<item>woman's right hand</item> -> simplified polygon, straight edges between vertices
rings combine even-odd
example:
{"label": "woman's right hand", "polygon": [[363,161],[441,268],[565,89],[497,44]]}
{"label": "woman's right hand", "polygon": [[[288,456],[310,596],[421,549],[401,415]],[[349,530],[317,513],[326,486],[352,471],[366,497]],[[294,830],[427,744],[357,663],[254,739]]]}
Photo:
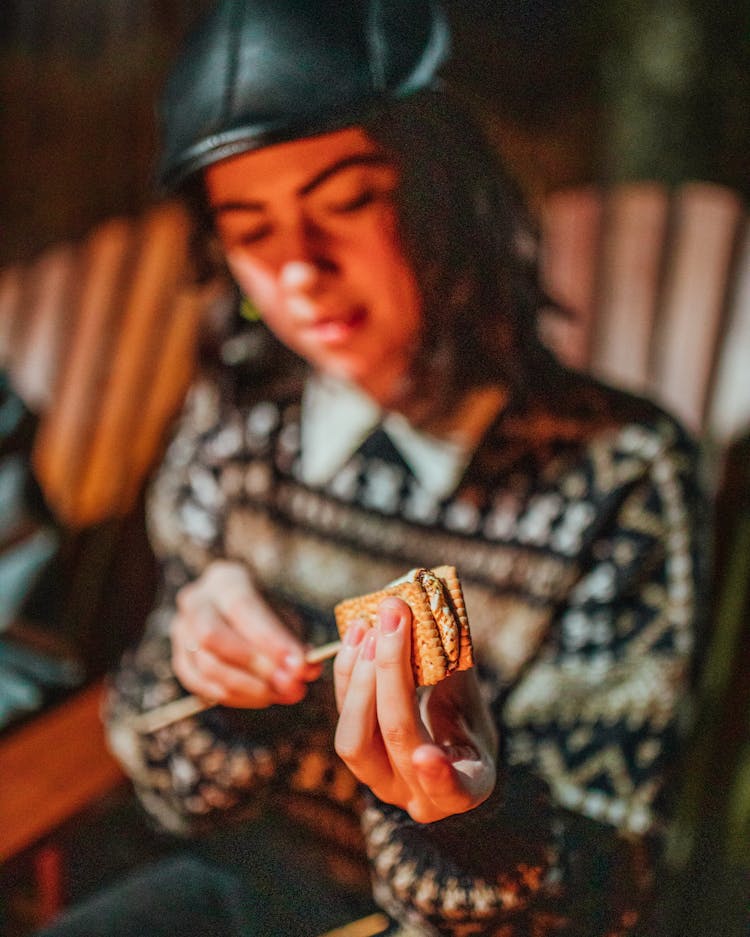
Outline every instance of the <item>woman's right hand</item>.
{"label": "woman's right hand", "polygon": [[305,696],[308,683],[320,675],[322,665],[305,663],[305,647],[265,602],[254,585],[246,569],[241,564],[225,561],[214,561],[194,583],[181,588],[177,596],[177,611],[171,623],[172,657],[173,668],[182,685],[192,693],[226,706],[250,708],[263,708],[273,704],[294,704]]}

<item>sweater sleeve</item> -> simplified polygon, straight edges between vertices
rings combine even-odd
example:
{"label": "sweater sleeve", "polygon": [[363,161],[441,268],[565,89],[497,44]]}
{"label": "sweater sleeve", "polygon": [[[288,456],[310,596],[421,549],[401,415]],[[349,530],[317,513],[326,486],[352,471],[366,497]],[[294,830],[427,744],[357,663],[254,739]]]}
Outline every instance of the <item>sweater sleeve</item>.
{"label": "sweater sleeve", "polygon": [[396,808],[371,800],[363,818],[378,900],[399,921],[421,934],[440,935],[617,935],[648,933],[656,865],[665,826],[665,798],[678,756],[682,724],[690,691],[698,596],[702,579],[698,531],[702,500],[694,481],[695,457],[685,438],[672,428],[657,439],[647,432],[636,452],[622,453],[633,440],[619,440],[620,452],[598,450],[592,457],[589,524],[577,547],[579,572],[564,601],[550,611],[545,641],[496,709],[502,746],[498,785],[491,799],[473,811],[422,827]]}
{"label": "sweater sleeve", "polygon": [[163,629],[174,610],[168,605],[153,612],[148,633],[134,650],[126,654],[110,680],[105,718],[109,743],[131,780],[142,805],[158,826],[178,835],[200,835],[225,823],[252,815],[263,809],[269,797],[285,792],[325,795],[334,792],[337,805],[351,810],[357,797],[355,783],[330,751],[332,712],[330,685],[324,679],[310,686],[306,699],[294,706],[279,706],[258,710],[236,710],[218,706],[153,732],[142,732],[134,727],[133,717],[186,695],[171,669],[169,640]]}
{"label": "sweater sleeve", "polygon": [[[179,588],[198,577],[210,562],[224,555],[223,536],[234,484],[230,460],[243,446],[243,428],[236,409],[223,414],[216,387],[206,382],[194,387],[149,497],[149,517],[152,540],[162,566],[161,591],[157,608],[151,613],[141,642],[125,654],[110,679],[105,718],[109,744],[130,778],[141,803],[157,825],[180,835],[199,835],[225,823],[262,809],[270,795],[297,793],[318,795],[350,813],[358,799],[355,782],[330,750],[335,714],[329,677],[311,684],[304,700],[295,706],[275,706],[260,710],[237,710],[218,706],[153,732],[140,731],[133,717],[187,695],[172,669],[169,629]],[[296,609],[288,608],[296,626],[305,631],[305,623]]]}

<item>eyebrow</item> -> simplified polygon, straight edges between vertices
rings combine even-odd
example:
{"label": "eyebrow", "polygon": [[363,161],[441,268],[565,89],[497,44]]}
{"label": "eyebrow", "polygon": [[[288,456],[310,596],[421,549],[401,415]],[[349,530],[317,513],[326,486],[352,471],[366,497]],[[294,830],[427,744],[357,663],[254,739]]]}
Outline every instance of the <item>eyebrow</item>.
{"label": "eyebrow", "polygon": [[226,201],[210,206],[210,214],[213,216],[227,212],[260,211],[265,207],[263,202],[248,200],[234,200],[230,201]]}
{"label": "eyebrow", "polygon": [[361,165],[386,165],[389,161],[384,154],[375,152],[370,153],[352,154],[337,161],[324,169],[298,190],[298,194],[303,196],[308,194],[332,176],[348,168]]}
{"label": "eyebrow", "polygon": [[[386,165],[390,162],[385,155],[376,152],[349,155],[344,157],[325,168],[297,190],[298,195],[305,196],[309,194],[333,176],[349,168],[364,165]],[[224,201],[211,207],[211,214],[216,215],[220,213],[238,211],[260,211],[266,206],[263,201],[241,199]]]}

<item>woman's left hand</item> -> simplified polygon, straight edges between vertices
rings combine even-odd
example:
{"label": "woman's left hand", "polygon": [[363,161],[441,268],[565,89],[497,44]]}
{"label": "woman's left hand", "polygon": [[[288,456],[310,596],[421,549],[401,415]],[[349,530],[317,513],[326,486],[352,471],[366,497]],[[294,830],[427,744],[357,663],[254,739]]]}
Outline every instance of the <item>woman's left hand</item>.
{"label": "woman's left hand", "polygon": [[335,738],[336,751],[360,782],[368,786],[379,799],[405,809],[413,819],[424,824],[472,809],[484,801],[493,790],[496,779],[497,736],[488,708],[481,695],[474,669],[455,673],[434,686],[416,692],[410,659],[412,618],[408,604],[397,598],[387,598],[380,604],[377,627],[371,629],[355,624],[350,627],[334,664],[336,699],[340,715]]}

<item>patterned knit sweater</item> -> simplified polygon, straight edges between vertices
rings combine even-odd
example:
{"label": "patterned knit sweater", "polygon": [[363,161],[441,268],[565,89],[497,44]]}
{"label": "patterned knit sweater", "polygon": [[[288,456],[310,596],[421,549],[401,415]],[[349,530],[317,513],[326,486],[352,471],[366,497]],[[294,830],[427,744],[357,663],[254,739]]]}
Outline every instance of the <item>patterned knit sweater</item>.
{"label": "patterned knit sweater", "polygon": [[[613,935],[642,933],[650,899],[654,860],[664,826],[664,805],[679,743],[679,726],[689,692],[700,586],[697,518],[701,515],[693,446],[676,423],[652,405],[575,375],[565,375],[550,403],[511,403],[495,418],[452,495],[437,501],[425,491],[383,432],[375,432],[326,485],[314,489],[299,480],[301,376],[249,382],[243,369],[224,385],[208,379],[195,385],[154,486],[150,511],[153,542],[163,564],[163,591],[144,638],[111,681],[109,735],[148,811],[173,832],[195,833],[231,818],[278,805],[334,842],[337,859],[366,850],[376,899],[407,933],[431,935]],[[329,671],[298,705],[255,712],[217,708],[144,737],[135,737],[125,717],[185,694],[170,670],[167,630],[176,591],[219,556],[245,562],[275,608],[312,644],[335,638],[332,607],[340,598],[375,590],[412,567],[453,563],[462,578],[482,687],[496,720],[501,743],[498,785],[488,801],[471,812],[424,826],[360,789],[331,749],[336,718]]]}

